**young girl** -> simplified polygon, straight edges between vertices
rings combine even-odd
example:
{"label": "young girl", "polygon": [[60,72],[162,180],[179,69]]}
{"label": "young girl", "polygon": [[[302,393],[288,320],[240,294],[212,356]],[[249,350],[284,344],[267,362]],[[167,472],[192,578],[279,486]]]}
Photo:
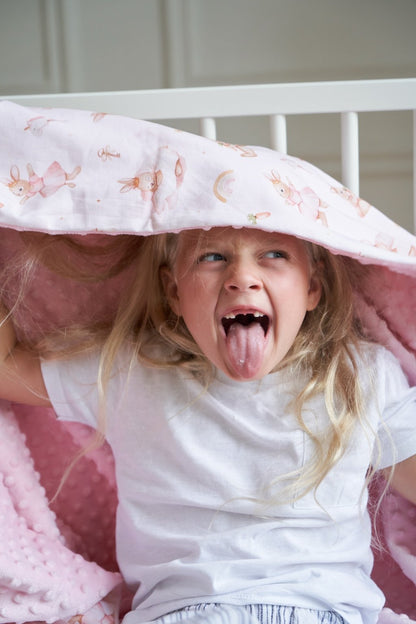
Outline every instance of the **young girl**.
{"label": "young girl", "polygon": [[[374,232],[367,223],[361,228],[356,247],[368,268],[347,255],[354,255],[352,238],[341,239],[331,220],[337,209],[346,222],[363,219],[341,194],[339,185],[303,162],[256,148],[254,164],[242,166],[238,150],[146,124],[140,128],[143,151],[157,153],[158,190],[171,173],[170,183],[160,198],[140,196],[143,222],[153,222],[153,235],[137,239],[121,237],[118,267],[123,267],[124,294],[115,317],[106,324],[91,322],[57,340],[38,341],[36,354],[17,338],[10,316],[4,310],[0,338],[2,359],[0,397],[32,405],[53,406],[60,419],[89,424],[106,436],[114,452],[119,503],[117,514],[117,558],[123,577],[134,594],[132,609],[123,620],[128,624],[160,619],[163,624],[180,621],[291,623],[376,623],[384,598],[370,577],[372,562],[367,486],[375,471],[384,471],[393,488],[416,504],[416,394],[392,354],[365,337],[363,305],[389,287],[403,292],[414,281],[413,238],[376,213]],[[69,242],[87,249],[67,235],[62,238],[33,237],[40,261],[64,274],[63,250]],[[387,230],[400,251],[380,250],[377,235],[369,245],[364,238]],[[207,209],[214,196],[215,214],[207,214],[208,229],[196,228],[201,200]],[[403,282],[395,285],[394,276],[378,265],[393,265],[399,252]],[[242,196],[235,192],[238,179],[246,181]],[[68,231],[76,234],[82,230],[78,223]],[[125,222],[118,224],[118,233],[126,232]],[[182,216],[169,212],[174,204]],[[223,217],[225,203],[231,214]]]}

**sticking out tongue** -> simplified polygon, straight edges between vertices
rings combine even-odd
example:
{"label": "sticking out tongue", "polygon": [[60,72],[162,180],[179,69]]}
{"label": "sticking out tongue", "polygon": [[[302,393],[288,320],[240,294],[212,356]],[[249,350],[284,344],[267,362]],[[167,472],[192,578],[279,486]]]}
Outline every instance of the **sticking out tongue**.
{"label": "sticking out tongue", "polygon": [[262,363],[266,342],[265,333],[263,328],[260,323],[255,322],[245,325],[235,321],[228,329],[226,341],[229,359],[237,374],[240,376],[248,379],[256,375]]}

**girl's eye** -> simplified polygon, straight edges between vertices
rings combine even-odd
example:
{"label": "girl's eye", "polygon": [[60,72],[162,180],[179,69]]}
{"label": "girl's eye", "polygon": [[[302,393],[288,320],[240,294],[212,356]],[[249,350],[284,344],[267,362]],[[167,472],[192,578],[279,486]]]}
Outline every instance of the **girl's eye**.
{"label": "girl's eye", "polygon": [[198,260],[198,263],[207,262],[219,262],[225,260],[224,256],[222,254],[214,252],[204,253]]}
{"label": "girl's eye", "polygon": [[275,250],[271,250],[273,251],[269,251],[265,254],[265,258],[277,258],[275,259],[282,258],[286,259],[288,258],[288,254],[286,252]]}

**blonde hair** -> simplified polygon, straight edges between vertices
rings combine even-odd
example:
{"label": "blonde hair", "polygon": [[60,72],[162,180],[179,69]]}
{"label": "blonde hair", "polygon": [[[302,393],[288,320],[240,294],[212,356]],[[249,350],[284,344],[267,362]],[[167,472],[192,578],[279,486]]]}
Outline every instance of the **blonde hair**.
{"label": "blonde hair", "polygon": [[[102,406],[105,402],[106,387],[111,376],[115,359],[121,348],[128,343],[132,355],[131,364],[138,360],[148,367],[181,367],[199,379],[206,388],[213,377],[213,367],[198,347],[183,321],[171,309],[165,295],[161,275],[161,267],[174,268],[180,234],[161,234],[144,237],[113,237],[104,244],[90,246],[77,239],[44,235],[26,235],[25,241],[30,257],[35,256],[52,270],[72,279],[77,278],[86,281],[99,281],[128,270],[127,284],[114,318],[104,322],[87,325],[65,334],[66,345],[64,349],[53,347],[63,338],[59,332],[52,342],[42,339],[35,347],[48,357],[62,356],[97,347],[97,339],[102,345],[99,373],[97,382]],[[296,490],[296,499],[316,489],[329,471],[345,452],[357,421],[364,421],[363,399],[358,376],[358,360],[362,338],[359,326],[354,316],[353,299],[353,282],[364,269],[354,260],[333,254],[318,245],[305,243],[311,263],[322,285],[322,294],[318,307],[307,313],[295,342],[279,368],[287,367],[299,377],[305,378],[305,385],[294,399],[292,406],[300,427],[312,440],[315,450],[312,462],[292,475],[294,480],[287,493],[292,495]],[[310,400],[321,394],[324,396],[328,419],[326,436],[318,435],[309,428],[304,417],[304,409]],[[56,254],[56,246],[58,242],[69,247],[90,263],[94,260],[93,270],[80,269]],[[105,425],[102,411],[98,437],[102,439]]]}
{"label": "blonde hair", "polygon": [[[314,447],[314,459],[298,473],[298,480],[296,484],[297,498],[312,490],[316,492],[317,488],[327,474],[346,452],[354,429],[358,421],[365,427],[364,399],[361,388],[362,380],[359,374],[359,361],[364,340],[360,325],[354,314],[354,299],[353,282],[359,280],[366,268],[348,257],[334,255],[324,248],[314,244],[306,243],[311,261],[322,287],[322,294],[318,306],[308,313],[287,357],[282,364],[291,368],[293,374],[305,377],[305,385],[293,400],[293,407],[301,429],[310,437]],[[325,435],[317,434],[308,426],[304,417],[304,408],[310,400],[319,395],[324,397],[328,420]]]}

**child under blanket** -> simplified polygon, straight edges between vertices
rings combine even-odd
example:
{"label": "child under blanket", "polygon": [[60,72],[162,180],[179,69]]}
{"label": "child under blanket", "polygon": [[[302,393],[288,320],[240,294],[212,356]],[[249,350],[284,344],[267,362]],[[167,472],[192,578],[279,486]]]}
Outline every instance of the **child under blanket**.
{"label": "child under blanket", "polygon": [[[384,596],[372,578],[372,529],[368,506],[368,485],[377,473],[404,498],[416,505],[416,336],[415,331],[416,239],[307,162],[260,148],[245,150],[147,123],[74,111],[51,111],[40,135],[27,133],[27,120],[43,111],[31,111],[5,103],[0,108],[1,126],[7,128],[1,159],[0,225],[23,232],[20,251],[4,264],[2,298],[0,398],[33,407],[53,408],[59,420],[87,424],[109,443],[114,457],[118,500],[116,532],[117,561],[122,577],[134,596],[124,624],[222,621],[268,624],[376,624],[384,605]],[[107,292],[117,287],[118,306],[112,302],[100,317],[97,300],[80,316],[69,303],[58,320],[36,317],[38,330],[27,331],[27,293],[42,287],[37,269],[64,281],[94,283],[94,296],[107,303]]]}

